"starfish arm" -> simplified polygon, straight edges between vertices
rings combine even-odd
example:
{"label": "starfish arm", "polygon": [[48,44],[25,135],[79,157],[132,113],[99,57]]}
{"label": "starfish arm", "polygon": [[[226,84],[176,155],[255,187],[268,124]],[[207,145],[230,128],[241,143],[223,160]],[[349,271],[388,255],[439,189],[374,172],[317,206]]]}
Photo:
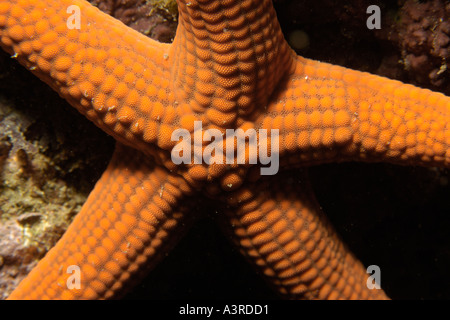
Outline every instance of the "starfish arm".
{"label": "starfish arm", "polygon": [[[107,169],[97,184],[79,213],[63,236],[13,292],[8,299],[91,299],[116,298],[121,295],[161,259],[173,245],[187,225],[184,213],[187,209],[187,196],[190,192],[188,185],[178,177],[172,175],[160,167],[155,167],[141,152],[118,144],[114,155]],[[77,283],[77,267],[79,272],[79,287]]]}
{"label": "starfish arm", "polygon": [[326,218],[316,201],[308,181],[307,175],[303,172],[296,176],[289,172],[283,172],[274,177],[264,179],[256,183],[247,183],[227,198],[228,209],[226,213],[233,239],[243,253],[261,272],[268,281],[286,298],[317,299],[382,299],[387,298],[382,289],[371,290],[366,286],[368,275],[364,267],[344,245]]}
{"label": "starfish arm", "polygon": [[450,98],[445,95],[382,77],[320,62],[298,57],[295,72],[280,85],[265,113],[257,118],[256,126],[265,129],[279,129],[280,138],[279,143],[280,153],[290,163],[312,164],[340,160],[386,161],[402,164],[416,164],[446,167],[450,166]]}
{"label": "starfish arm", "polygon": [[228,1],[202,0],[193,0],[189,1],[177,1],[179,12],[179,23],[176,36],[173,43],[174,51],[174,65],[177,69],[174,73],[174,86],[178,96],[192,107],[193,111],[204,115],[202,120],[206,123],[222,128],[236,125],[262,105],[266,105],[269,97],[279,80],[291,69],[295,54],[285,41],[271,0],[232,0]]}
{"label": "starfish arm", "polygon": [[[154,142],[163,147],[170,138],[170,125],[177,116],[176,108],[170,88],[170,62],[167,56],[170,50],[170,45],[157,42],[135,31],[89,4],[87,1],[76,0],[18,1],[0,1],[0,41],[1,47],[54,89],[74,107],[106,132],[125,144],[137,146],[146,152]],[[75,24],[77,16],[81,19],[79,26]]]}

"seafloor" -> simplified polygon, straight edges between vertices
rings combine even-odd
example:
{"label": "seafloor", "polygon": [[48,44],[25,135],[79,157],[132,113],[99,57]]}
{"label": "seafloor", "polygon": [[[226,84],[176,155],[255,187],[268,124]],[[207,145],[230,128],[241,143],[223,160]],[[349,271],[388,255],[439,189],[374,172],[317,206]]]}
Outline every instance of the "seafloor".
{"label": "seafloor", "polygon": [[[36,262],[60,236],[105,168],[114,145],[114,141],[77,113],[43,83],[5,54],[0,53],[0,298],[5,298]],[[447,273],[450,267],[450,200],[449,171],[431,168],[405,167],[383,164],[346,163],[325,165],[311,168],[310,173],[320,203],[344,240],[365,265],[379,265],[382,273],[381,284],[390,297],[405,299],[450,299],[450,281]],[[450,56],[450,3],[442,0],[425,1],[405,0],[401,1],[331,0],[274,0],[285,36],[295,42],[299,34],[303,36],[298,53],[304,56],[401,80],[450,95],[450,77],[448,61]],[[214,223],[215,207],[193,209],[205,214],[187,235],[157,268],[127,298],[273,298],[277,297],[220,233]],[[102,9],[150,36],[166,42],[171,41],[175,29],[173,1],[117,0],[92,0]],[[382,27],[379,31],[366,29],[367,7],[374,4],[380,6],[382,14]]]}

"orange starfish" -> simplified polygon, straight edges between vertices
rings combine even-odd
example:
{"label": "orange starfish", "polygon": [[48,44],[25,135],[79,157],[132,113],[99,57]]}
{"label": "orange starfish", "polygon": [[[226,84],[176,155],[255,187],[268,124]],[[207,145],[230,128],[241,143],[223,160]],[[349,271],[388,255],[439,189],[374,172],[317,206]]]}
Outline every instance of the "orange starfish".
{"label": "orange starfish", "polygon": [[[118,297],[158,262],[188,225],[190,208],[197,194],[202,193],[217,201],[226,214],[221,218],[236,243],[279,293],[290,298],[385,298],[384,291],[367,288],[367,271],[348,250],[330,226],[314,198],[304,175],[297,178],[284,172],[271,176],[261,176],[263,167],[250,161],[251,141],[245,141],[247,156],[222,164],[220,154],[210,166],[205,161],[176,165],[171,153],[179,140],[173,141],[173,133],[182,128],[195,138],[196,121],[200,121],[204,130],[215,129],[237,148],[226,129],[257,129],[259,148],[278,148],[281,169],[334,161],[354,160],[450,167],[450,99],[444,95],[376,76],[297,57],[284,41],[271,1],[204,0],[178,1],[180,20],[176,38],[171,45],[157,43],[132,30],[83,1],[53,0],[44,4],[35,0],[0,1],[0,38],[2,47],[53,88],[83,114],[118,141],[113,159],[65,235],[12,294],[9,298],[80,298],[89,299]],[[68,9],[81,13],[81,25],[73,28],[68,21]],[[74,267],[80,269],[80,286],[70,286]],[[191,146],[203,153],[213,145],[204,141]],[[263,130],[279,129],[279,136],[264,136]]]}

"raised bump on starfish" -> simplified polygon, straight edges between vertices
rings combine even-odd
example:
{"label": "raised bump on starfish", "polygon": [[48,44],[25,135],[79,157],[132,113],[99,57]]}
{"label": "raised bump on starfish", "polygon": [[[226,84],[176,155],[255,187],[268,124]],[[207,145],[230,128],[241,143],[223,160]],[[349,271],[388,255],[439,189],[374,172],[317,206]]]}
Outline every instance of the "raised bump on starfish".
{"label": "raised bump on starfish", "polygon": [[[119,145],[116,155],[67,234],[18,287],[10,298],[83,298],[114,297],[123,292],[132,273],[141,271],[133,262],[137,258],[141,263],[153,254],[152,238],[135,228],[146,211],[138,209],[151,205],[150,215],[157,215],[157,190],[163,179],[171,190],[164,204],[164,219],[173,215],[185,195],[200,190],[236,209],[228,215],[236,227],[237,241],[279,291],[289,297],[328,298],[382,298],[385,293],[366,289],[364,270],[335,236],[312,199],[307,186],[302,186],[297,198],[292,195],[296,187],[289,183],[279,187],[286,193],[262,198],[255,192],[264,192],[257,187],[252,191],[247,187],[260,179],[250,165],[199,165],[175,166],[170,160],[171,132],[178,127],[192,130],[194,120],[201,120],[206,128],[275,128],[281,130],[280,147],[283,167],[351,159],[449,166],[450,132],[449,128],[450,98],[380,77],[296,57],[284,40],[270,1],[204,0],[178,1],[181,21],[173,45],[163,45],[142,36],[82,1],[54,0],[44,3],[34,0],[0,1],[0,38],[2,47],[49,84],[87,117],[120,142],[140,150],[135,152]],[[80,265],[85,276],[80,290],[72,292],[63,287],[65,276],[57,281],[62,262],[51,263],[58,255]],[[123,186],[103,181],[108,179],[129,181],[133,186],[150,182],[155,175],[162,175],[137,198],[148,200],[151,193],[153,202],[126,207],[126,195],[134,192],[128,183]],[[68,30],[66,24],[66,7],[78,4],[85,19],[80,30]],[[297,254],[291,255],[290,247],[301,246]],[[112,229],[100,233],[101,222]],[[134,231],[139,233],[138,240],[129,238]],[[96,251],[101,250],[100,242],[106,248],[103,256]],[[272,197],[279,202],[271,211]],[[38,281],[44,273],[51,276]],[[143,258],[135,253],[144,251]],[[130,196],[130,204],[137,199]],[[269,272],[263,268],[271,264]]]}

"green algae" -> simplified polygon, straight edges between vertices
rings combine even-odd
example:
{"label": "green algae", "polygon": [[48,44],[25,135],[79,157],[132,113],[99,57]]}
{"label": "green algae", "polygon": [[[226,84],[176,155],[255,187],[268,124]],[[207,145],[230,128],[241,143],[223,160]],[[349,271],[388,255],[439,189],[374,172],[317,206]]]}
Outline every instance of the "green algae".
{"label": "green algae", "polygon": [[158,9],[167,13],[171,16],[174,21],[177,21],[178,11],[176,0],[149,0],[148,3],[150,3],[154,8],[153,7],[151,14],[154,10],[158,10]]}

